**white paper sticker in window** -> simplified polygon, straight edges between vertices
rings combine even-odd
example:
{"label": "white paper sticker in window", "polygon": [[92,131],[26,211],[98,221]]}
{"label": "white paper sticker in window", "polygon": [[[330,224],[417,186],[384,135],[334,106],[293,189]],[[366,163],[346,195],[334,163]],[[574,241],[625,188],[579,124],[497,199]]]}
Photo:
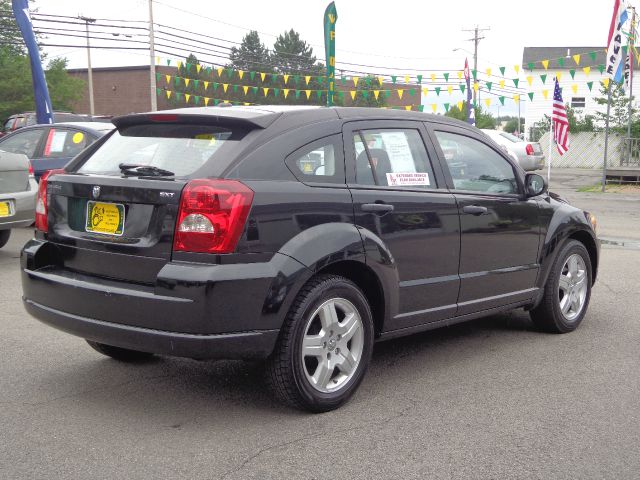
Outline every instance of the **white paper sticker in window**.
{"label": "white paper sticker in window", "polygon": [[68,131],[54,131],[51,141],[49,151],[51,153],[61,153],[64,149],[65,142],[67,135]]}
{"label": "white paper sticker in window", "polygon": [[389,186],[430,186],[429,174],[425,172],[409,172],[405,173],[386,173],[387,181]]}

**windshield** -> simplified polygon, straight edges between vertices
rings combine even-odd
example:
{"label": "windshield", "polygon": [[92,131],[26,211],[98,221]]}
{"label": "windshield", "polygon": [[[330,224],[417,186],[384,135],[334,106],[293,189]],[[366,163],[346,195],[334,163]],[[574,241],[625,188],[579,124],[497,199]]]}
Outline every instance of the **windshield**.
{"label": "windshield", "polygon": [[201,125],[159,125],[153,124],[131,126],[115,132],[98,150],[81,165],[77,171],[81,173],[106,174],[121,174],[119,164],[130,164],[154,167],[171,171],[177,176],[186,176],[196,171],[214,156],[223,145],[239,141],[244,134],[227,128]]}

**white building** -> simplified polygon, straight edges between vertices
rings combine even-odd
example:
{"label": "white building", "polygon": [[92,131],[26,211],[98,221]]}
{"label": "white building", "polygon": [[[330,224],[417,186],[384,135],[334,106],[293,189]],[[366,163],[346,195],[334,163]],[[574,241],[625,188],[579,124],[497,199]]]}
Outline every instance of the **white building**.
{"label": "white building", "polygon": [[[525,131],[528,138],[531,133],[530,128],[547,115],[551,115],[554,84],[554,77],[560,73],[560,83],[564,102],[574,108],[579,116],[594,115],[596,111],[606,112],[606,105],[601,106],[593,99],[601,96],[601,82],[606,76],[600,72],[599,66],[605,64],[605,47],[525,47],[523,53],[522,71],[520,76],[531,77],[531,86],[527,81],[521,83],[523,87],[534,94],[532,100],[527,102],[525,118]],[[640,98],[640,72],[636,58],[633,80],[633,90],[635,99]],[[545,82],[541,79],[541,75],[547,75]],[[593,82],[590,90],[587,82]],[[637,107],[638,101],[634,99],[634,106]],[[530,71],[531,63],[535,67]],[[570,76],[573,69],[574,77]]]}

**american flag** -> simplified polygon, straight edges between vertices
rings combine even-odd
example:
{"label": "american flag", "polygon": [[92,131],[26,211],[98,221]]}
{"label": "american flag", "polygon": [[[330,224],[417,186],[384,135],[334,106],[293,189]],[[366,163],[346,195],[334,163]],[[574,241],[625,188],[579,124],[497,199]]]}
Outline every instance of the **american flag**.
{"label": "american flag", "polygon": [[553,139],[561,156],[568,150],[568,140],[569,126],[564,103],[562,97],[562,93],[556,77],[553,101],[552,126],[553,124]]}

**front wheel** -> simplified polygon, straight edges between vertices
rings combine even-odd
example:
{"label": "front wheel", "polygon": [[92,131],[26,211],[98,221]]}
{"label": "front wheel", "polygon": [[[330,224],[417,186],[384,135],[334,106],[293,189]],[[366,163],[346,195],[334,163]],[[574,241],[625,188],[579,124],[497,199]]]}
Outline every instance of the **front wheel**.
{"label": "front wheel", "polygon": [[7,243],[10,237],[11,231],[12,230],[0,230],[0,248],[4,247]]}
{"label": "front wheel", "polygon": [[535,325],[542,330],[553,333],[566,333],[575,330],[581,322],[586,313],[590,298],[592,281],[592,268],[589,255],[584,245],[576,240],[571,240],[563,247],[554,263],[545,287],[542,301],[537,307],[531,310],[530,315]]}
{"label": "front wheel", "polygon": [[346,278],[332,275],[323,275],[310,280],[298,295],[285,321],[275,350],[268,364],[268,379],[277,396],[290,405],[313,412],[323,412],[335,409],[347,402],[357,389],[365,374],[372,353],[374,334],[372,314],[366,298],[359,288]]}

